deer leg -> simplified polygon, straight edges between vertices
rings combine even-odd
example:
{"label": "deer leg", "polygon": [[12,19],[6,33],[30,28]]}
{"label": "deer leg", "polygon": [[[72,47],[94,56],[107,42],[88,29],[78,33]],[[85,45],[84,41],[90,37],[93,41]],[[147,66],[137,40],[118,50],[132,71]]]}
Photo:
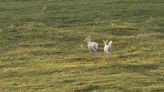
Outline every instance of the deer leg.
{"label": "deer leg", "polygon": [[96,51],[93,52],[93,56],[95,59],[96,55]]}
{"label": "deer leg", "polygon": [[104,58],[103,56],[105,62],[106,58],[106,53],[104,53]]}

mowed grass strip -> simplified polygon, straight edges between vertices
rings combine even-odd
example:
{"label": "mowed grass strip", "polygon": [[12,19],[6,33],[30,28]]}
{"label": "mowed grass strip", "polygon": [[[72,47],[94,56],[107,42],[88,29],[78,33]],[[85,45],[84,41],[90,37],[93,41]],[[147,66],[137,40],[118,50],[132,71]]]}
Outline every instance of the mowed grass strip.
{"label": "mowed grass strip", "polygon": [[[164,0],[87,0],[36,0],[0,0],[0,91],[5,92],[80,92],[164,92],[164,62],[164,19]],[[96,59],[91,59],[89,56],[89,52],[87,48],[87,44],[83,40],[91,33],[93,40],[99,43],[99,47]],[[113,40],[112,48],[112,52],[108,59],[104,62],[103,55],[103,39]],[[44,15],[41,10],[43,6],[47,6],[47,11]]]}

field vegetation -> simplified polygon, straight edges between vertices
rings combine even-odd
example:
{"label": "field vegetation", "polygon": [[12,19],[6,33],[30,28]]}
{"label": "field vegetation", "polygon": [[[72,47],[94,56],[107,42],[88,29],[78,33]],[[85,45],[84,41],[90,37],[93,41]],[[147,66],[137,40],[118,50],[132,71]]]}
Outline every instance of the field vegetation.
{"label": "field vegetation", "polygon": [[[0,0],[0,92],[164,92],[164,0]],[[95,41],[99,43],[99,47],[96,59],[91,59],[88,52],[87,45],[83,40],[91,33],[94,42]],[[112,53],[106,61],[103,60],[103,39],[113,40],[112,49]],[[47,6],[47,10],[43,15],[42,8],[42,7]]]}

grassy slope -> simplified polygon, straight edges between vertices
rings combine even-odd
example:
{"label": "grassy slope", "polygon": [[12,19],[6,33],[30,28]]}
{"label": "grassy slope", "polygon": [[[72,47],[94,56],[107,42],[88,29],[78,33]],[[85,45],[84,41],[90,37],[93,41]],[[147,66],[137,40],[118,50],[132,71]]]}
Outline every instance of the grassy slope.
{"label": "grassy slope", "polygon": [[[13,91],[18,92],[35,92],[39,91],[47,92],[62,91],[69,92],[73,91],[84,92],[88,91],[125,92],[160,92],[164,91],[164,36],[164,0],[0,0],[0,91],[5,92],[9,92]],[[88,34],[92,34],[93,40],[99,42],[100,45],[96,60],[91,60],[88,56],[88,51],[86,45],[83,41]],[[102,39],[106,39],[113,40],[113,52],[109,59],[104,62],[103,59],[103,46]],[[41,9],[43,5],[48,5],[48,11],[45,15],[41,14]]]}

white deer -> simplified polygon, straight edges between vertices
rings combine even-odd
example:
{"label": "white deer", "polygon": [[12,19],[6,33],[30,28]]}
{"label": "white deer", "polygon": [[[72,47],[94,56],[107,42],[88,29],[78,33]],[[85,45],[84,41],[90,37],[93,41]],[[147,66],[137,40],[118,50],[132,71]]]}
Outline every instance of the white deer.
{"label": "white deer", "polygon": [[105,46],[104,47],[104,58],[105,60],[107,58],[107,54],[108,56],[110,52],[111,54],[112,48],[112,41],[109,42],[108,40],[103,40]]}
{"label": "white deer", "polygon": [[47,11],[47,6],[43,6],[42,9],[42,14],[45,14]]}
{"label": "white deer", "polygon": [[95,58],[98,47],[98,43],[94,42],[93,43],[90,35],[83,41],[87,42],[88,47],[89,51],[89,53],[91,54],[91,58],[93,56]]}

